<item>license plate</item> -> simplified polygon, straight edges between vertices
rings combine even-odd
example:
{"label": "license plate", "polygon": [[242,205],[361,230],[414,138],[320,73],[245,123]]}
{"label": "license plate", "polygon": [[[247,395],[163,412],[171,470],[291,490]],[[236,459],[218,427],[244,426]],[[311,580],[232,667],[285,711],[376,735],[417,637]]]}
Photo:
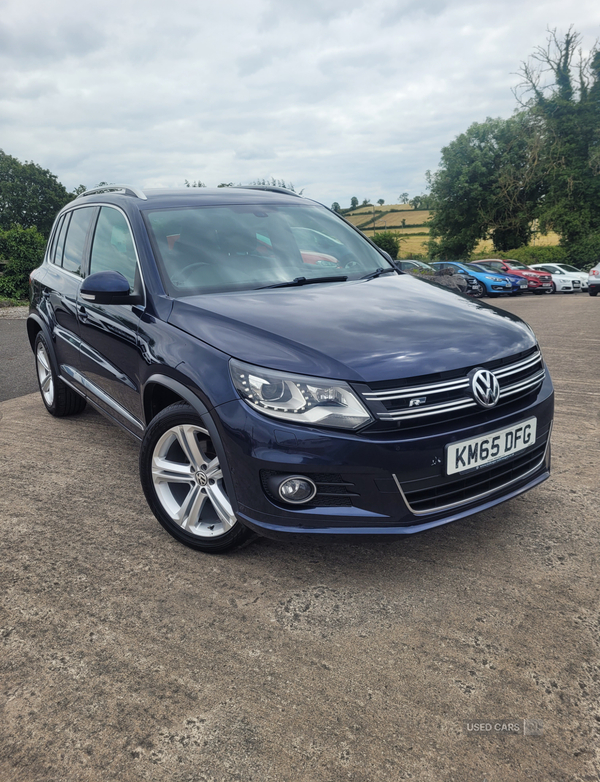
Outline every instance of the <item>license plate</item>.
{"label": "license plate", "polygon": [[551,283],[542,283],[542,287],[551,287]]}
{"label": "license plate", "polygon": [[527,288],[527,283],[523,283],[519,285],[521,286],[519,287],[523,288]]}
{"label": "license plate", "polygon": [[534,417],[516,425],[475,438],[448,445],[446,449],[446,471],[448,475],[483,467],[501,459],[511,456],[535,444],[536,436],[537,419]]}

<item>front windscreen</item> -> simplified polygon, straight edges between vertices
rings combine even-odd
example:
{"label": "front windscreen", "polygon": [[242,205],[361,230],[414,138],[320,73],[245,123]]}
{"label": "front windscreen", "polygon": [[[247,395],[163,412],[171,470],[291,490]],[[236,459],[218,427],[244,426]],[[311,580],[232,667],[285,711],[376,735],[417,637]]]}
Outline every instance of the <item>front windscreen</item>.
{"label": "front windscreen", "polygon": [[566,271],[569,272],[579,273],[582,271],[581,270],[571,265],[566,264],[562,264],[561,268]]}
{"label": "front windscreen", "polygon": [[357,279],[382,268],[392,268],[388,261],[357,232],[340,219],[318,205],[233,205],[152,210],[144,214],[164,284],[169,295],[177,297],[235,290],[255,289],[292,281],[300,277],[311,279],[326,277]]}

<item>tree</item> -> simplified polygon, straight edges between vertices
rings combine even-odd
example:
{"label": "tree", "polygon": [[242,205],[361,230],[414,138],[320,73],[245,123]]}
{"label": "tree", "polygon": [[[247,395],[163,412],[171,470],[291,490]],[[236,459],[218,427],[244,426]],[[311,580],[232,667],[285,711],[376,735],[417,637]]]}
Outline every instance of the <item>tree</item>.
{"label": "tree", "polygon": [[378,205],[383,206],[385,202],[384,199],[380,199],[377,201]]}
{"label": "tree", "polygon": [[[434,197],[430,194],[422,194],[415,197],[409,201],[409,205],[415,210],[429,210],[434,208]],[[427,172],[427,176],[430,174]]]}
{"label": "tree", "polygon": [[200,180],[194,181],[191,182],[186,179],[187,180],[184,180],[186,188],[203,188],[207,185]]}
{"label": "tree", "polygon": [[571,27],[561,39],[554,30],[549,31],[546,47],[537,47],[528,62],[522,64],[520,71],[522,79],[516,94],[520,102],[536,123],[544,142],[540,157],[543,180],[542,198],[539,207],[539,220],[542,231],[552,229],[561,235],[561,244],[573,254],[573,260],[592,262],[600,248],[600,52],[596,43],[587,59],[581,53],[581,36]]}
{"label": "tree", "polygon": [[351,209],[358,207],[359,203],[358,198],[356,197],[352,197],[351,200]]}
{"label": "tree", "polygon": [[521,246],[529,242],[531,222],[535,216],[540,193],[539,171],[533,163],[535,150],[539,150],[540,140],[526,113],[524,112],[508,120],[488,118],[484,123],[475,123],[443,149],[440,167],[433,175],[427,172],[432,196],[436,205],[430,225],[430,252],[433,257],[468,258],[479,241],[491,235],[496,250],[500,251]]}
{"label": "tree", "polygon": [[371,199],[365,198],[362,203],[362,206],[369,206],[371,205],[370,200]]}
{"label": "tree", "polygon": [[334,201],[331,207],[331,208],[334,212],[339,213],[341,212],[341,208],[339,203],[336,201],[335,203]]}
{"label": "tree", "polygon": [[47,239],[50,232],[56,213],[73,198],[51,172],[30,161],[24,163],[0,150],[0,228],[8,229],[13,225],[20,225],[26,228],[36,226]]}
{"label": "tree", "polygon": [[382,231],[384,232],[375,233],[372,238],[373,242],[380,248],[389,253],[393,260],[397,258],[400,247],[401,239],[397,235],[390,231]]}
{"label": "tree", "polygon": [[398,198],[399,201],[403,204],[407,204],[409,199],[409,193],[407,192],[403,192],[405,193],[400,194]]}

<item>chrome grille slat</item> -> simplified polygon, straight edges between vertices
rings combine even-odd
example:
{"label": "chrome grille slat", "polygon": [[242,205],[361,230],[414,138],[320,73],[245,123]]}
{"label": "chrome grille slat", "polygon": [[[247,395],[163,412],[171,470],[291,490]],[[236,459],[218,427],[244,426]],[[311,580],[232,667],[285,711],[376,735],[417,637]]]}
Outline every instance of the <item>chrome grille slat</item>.
{"label": "chrome grille slat", "polygon": [[455,402],[442,405],[419,408],[413,408],[408,411],[401,411],[397,413],[382,413],[379,417],[383,420],[402,420],[439,414],[469,407],[476,407],[477,405],[472,399],[464,398]]}
{"label": "chrome grille slat", "polygon": [[[464,415],[467,410],[482,410],[470,394],[469,368],[465,369],[462,377],[428,383],[423,382],[427,378],[420,378],[421,382],[412,386],[405,386],[379,390],[369,390],[361,392],[363,397],[379,420],[390,423],[414,425],[436,418],[440,420],[450,420],[454,417]],[[500,384],[500,393],[498,404],[509,403],[518,397],[535,391],[542,383],[545,376],[545,370],[540,352],[538,348],[532,353],[502,366],[488,365]],[[413,406],[409,406],[409,401],[414,400]]]}

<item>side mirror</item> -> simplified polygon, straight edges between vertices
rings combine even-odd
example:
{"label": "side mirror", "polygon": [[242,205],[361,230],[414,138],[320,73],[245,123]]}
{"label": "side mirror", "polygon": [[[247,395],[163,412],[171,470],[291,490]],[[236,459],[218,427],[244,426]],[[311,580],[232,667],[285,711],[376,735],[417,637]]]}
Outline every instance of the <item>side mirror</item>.
{"label": "side mirror", "polygon": [[137,294],[131,294],[128,280],[120,272],[108,270],[95,273],[85,278],[80,287],[79,294],[84,301],[100,304],[141,304],[144,298]]}

